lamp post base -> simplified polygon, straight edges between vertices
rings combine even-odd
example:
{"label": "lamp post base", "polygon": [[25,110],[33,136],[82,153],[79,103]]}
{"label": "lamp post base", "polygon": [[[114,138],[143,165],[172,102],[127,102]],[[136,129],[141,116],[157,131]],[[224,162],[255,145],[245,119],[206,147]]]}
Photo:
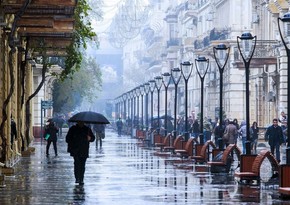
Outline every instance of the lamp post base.
{"label": "lamp post base", "polygon": [[201,144],[203,145],[204,143],[204,135],[202,134],[199,135],[200,143]]}
{"label": "lamp post base", "polygon": [[224,146],[223,139],[222,138],[218,138],[218,144],[219,150],[224,150]]}
{"label": "lamp post base", "polygon": [[248,140],[245,142],[246,152],[247,155],[251,155],[251,141]]}
{"label": "lamp post base", "polygon": [[184,132],[184,140],[187,141],[188,141],[189,137],[189,133],[188,132]]}

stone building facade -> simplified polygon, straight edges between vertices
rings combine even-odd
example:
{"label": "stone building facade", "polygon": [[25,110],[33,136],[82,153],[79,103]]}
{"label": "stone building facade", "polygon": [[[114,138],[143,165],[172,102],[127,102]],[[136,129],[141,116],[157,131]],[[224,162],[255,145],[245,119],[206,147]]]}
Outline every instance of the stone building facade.
{"label": "stone building facade", "polygon": [[[210,60],[209,70],[206,76],[204,94],[204,117],[216,119],[219,107],[219,82],[220,74],[213,55],[213,47],[222,43],[230,46],[230,56],[223,75],[223,109],[228,119],[237,118],[239,122],[246,119],[245,96],[245,68],[237,47],[237,36],[241,36],[245,32],[249,32],[257,38],[256,48],[250,64],[250,124],[256,120],[259,126],[264,127],[271,123],[272,119],[279,116],[281,111],[287,112],[287,84],[286,80],[287,70],[287,57],[278,32],[277,18],[289,10],[289,2],[284,0],[279,1],[271,0],[217,0],[193,0],[173,1],[163,0],[159,1],[149,1],[152,14],[148,16],[147,22],[142,28],[139,36],[131,41],[124,45],[124,73],[133,71],[142,73],[143,78],[136,81],[132,78],[129,85],[124,82],[128,91],[165,72],[169,72],[173,67],[180,67],[180,63],[188,60],[194,63],[195,59],[199,56],[204,56]],[[187,112],[196,116],[200,111],[200,79],[193,64],[193,71],[188,86],[188,103]],[[184,83],[182,79],[178,87],[178,114],[182,115],[184,111]],[[174,89],[170,89],[168,99],[168,111],[172,114],[173,107]],[[164,94],[161,94],[160,113],[164,114]],[[157,109],[154,105],[154,115],[157,116]],[[157,97],[153,97],[156,105]],[[160,92],[165,92],[163,87]]]}

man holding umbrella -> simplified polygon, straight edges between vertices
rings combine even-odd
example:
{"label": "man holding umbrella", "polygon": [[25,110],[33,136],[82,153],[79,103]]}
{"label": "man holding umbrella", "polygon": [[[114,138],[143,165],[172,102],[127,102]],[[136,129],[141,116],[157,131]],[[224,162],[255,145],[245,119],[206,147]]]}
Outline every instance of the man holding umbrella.
{"label": "man holding umbrella", "polygon": [[75,182],[80,184],[81,185],[85,184],[84,183],[84,179],[85,167],[86,161],[89,156],[89,143],[94,141],[95,137],[92,131],[89,127],[84,124],[84,122],[79,121],[76,125],[72,126],[69,130],[66,137],[66,141],[68,144],[68,151],[70,154],[74,159],[74,173],[76,181]]}
{"label": "man holding umbrella", "polygon": [[76,122],[77,124],[72,126],[69,130],[66,137],[66,141],[68,144],[68,150],[67,150],[74,159],[74,173],[76,182],[83,186],[84,182],[85,164],[87,159],[89,156],[89,143],[94,141],[95,137],[90,127],[86,126],[85,123],[100,124],[108,124],[110,123],[106,117],[99,113],[89,111],[85,111],[76,114],[69,119],[69,122]]}

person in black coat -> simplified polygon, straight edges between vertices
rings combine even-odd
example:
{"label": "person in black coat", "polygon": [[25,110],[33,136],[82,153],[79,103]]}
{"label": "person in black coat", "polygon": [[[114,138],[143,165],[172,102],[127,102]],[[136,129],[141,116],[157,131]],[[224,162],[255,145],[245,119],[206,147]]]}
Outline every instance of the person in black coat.
{"label": "person in black coat", "polygon": [[86,161],[89,156],[89,143],[94,141],[95,137],[90,127],[86,126],[83,122],[77,122],[77,124],[72,126],[69,130],[66,136],[66,141],[68,144],[68,150],[67,150],[74,159],[74,173],[76,181],[75,182],[80,184],[81,185],[85,184],[84,183],[84,179],[85,167]]}
{"label": "person in black coat", "polygon": [[55,151],[55,156],[58,156],[57,149],[57,137],[58,129],[55,125],[53,121],[50,119],[48,120],[49,124],[48,124],[45,129],[44,136],[45,140],[47,141],[46,150],[46,155],[48,158],[49,154],[49,150],[51,143],[53,143],[54,153]]}
{"label": "person in black coat", "polygon": [[278,119],[274,118],[276,119],[273,119],[273,125],[267,128],[265,135],[265,140],[268,141],[269,146],[270,144],[271,152],[273,155],[276,150],[276,155],[275,155],[278,162],[280,162],[280,145],[283,143],[285,143],[282,129],[278,124]]}
{"label": "person in black coat", "polygon": [[13,118],[11,118],[11,149],[13,149],[14,141],[16,138],[17,140],[17,131],[16,124]]}
{"label": "person in black coat", "polygon": [[102,141],[105,137],[105,126],[107,125],[103,124],[95,124],[93,128],[96,133],[96,148],[98,148],[98,142],[100,146],[101,149],[102,147]]}

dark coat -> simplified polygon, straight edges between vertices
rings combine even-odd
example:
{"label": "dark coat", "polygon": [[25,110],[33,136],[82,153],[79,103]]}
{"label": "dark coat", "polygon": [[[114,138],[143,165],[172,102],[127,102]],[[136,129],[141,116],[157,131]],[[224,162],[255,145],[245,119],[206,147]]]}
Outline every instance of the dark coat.
{"label": "dark coat", "polygon": [[48,134],[51,136],[48,138],[48,141],[57,141],[57,134],[59,130],[58,129],[54,124],[54,123],[51,122],[50,124],[46,126],[44,134],[45,137],[47,133]]}
{"label": "dark coat", "polygon": [[285,142],[283,134],[282,128],[279,126],[274,127],[272,124],[271,126],[267,128],[267,130],[265,134],[265,139],[269,140],[269,142],[268,142],[270,146],[274,146],[278,144],[280,144],[280,145]]}
{"label": "dark coat", "polygon": [[[69,152],[71,156],[75,156],[84,157],[86,158],[89,157],[89,143],[94,141],[95,139],[95,137],[91,129],[87,126],[80,127],[79,125],[73,125],[69,130],[66,136],[66,142],[68,143],[68,147],[67,151]],[[92,137],[90,141],[88,141],[88,136]]]}

